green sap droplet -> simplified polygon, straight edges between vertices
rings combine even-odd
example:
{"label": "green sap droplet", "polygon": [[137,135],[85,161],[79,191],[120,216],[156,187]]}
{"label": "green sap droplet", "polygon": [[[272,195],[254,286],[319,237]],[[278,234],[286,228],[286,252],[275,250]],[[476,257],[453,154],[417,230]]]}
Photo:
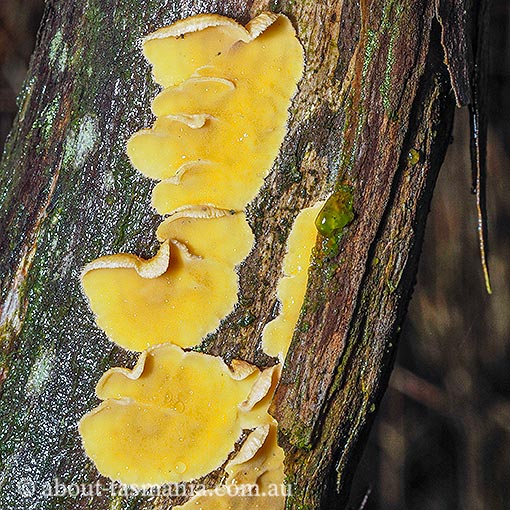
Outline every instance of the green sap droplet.
{"label": "green sap droplet", "polygon": [[413,166],[417,164],[420,160],[421,156],[419,151],[415,149],[410,149],[410,150],[407,157],[408,163]]}
{"label": "green sap droplet", "polygon": [[332,237],[337,234],[354,219],[354,215],[352,203],[352,191],[350,187],[344,186],[329,197],[316,218],[315,225],[320,234],[327,238]]}

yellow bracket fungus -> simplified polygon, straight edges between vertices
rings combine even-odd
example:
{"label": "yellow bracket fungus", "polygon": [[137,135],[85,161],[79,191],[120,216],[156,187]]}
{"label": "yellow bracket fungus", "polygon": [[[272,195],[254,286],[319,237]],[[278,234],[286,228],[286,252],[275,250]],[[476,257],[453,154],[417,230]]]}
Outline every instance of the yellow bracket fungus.
{"label": "yellow bracket fungus", "polygon": [[146,261],[130,254],[118,254],[99,258],[85,266],[82,275],[82,284],[99,327],[103,329],[109,338],[124,348],[135,351],[141,351],[152,345],[169,342],[185,347],[197,345],[205,335],[212,331],[219,325],[220,321],[233,307],[237,299],[237,274],[233,271],[233,267],[213,257],[201,257],[193,255],[182,243],[165,241],[154,259]]}
{"label": "yellow bracket fungus", "polygon": [[226,469],[228,476],[224,485],[211,490],[206,490],[199,493],[182,506],[175,507],[175,510],[251,510],[255,508],[261,510],[284,510],[285,504],[284,461],[284,453],[277,443],[277,430],[275,422],[257,428],[249,435],[235,458],[227,464]]}
{"label": "yellow bracket fungus", "polygon": [[[303,70],[303,52],[290,21],[282,14],[262,13],[244,27],[227,17],[205,14],[181,20],[148,36],[143,43],[144,54],[152,65],[154,78],[164,88],[151,104],[156,120],[152,128],[133,134],[126,147],[131,162],[143,174],[159,181],[152,194],[153,207],[166,216],[156,232],[162,246],[150,261],[130,254],[109,255],[93,261],[82,270],[82,285],[98,324],[113,341],[130,350],[143,351],[134,369],[114,368],[104,374],[95,390],[102,403],[82,418],[80,428],[84,449],[103,475],[132,485],[189,481],[207,474],[224,464],[244,429],[252,429],[235,457],[226,464],[227,479],[224,487],[248,483],[258,495],[255,508],[283,509],[283,451],[277,446],[276,421],[267,413],[280,375],[280,364],[262,371],[244,361],[234,360],[230,368],[218,357],[180,349],[197,345],[234,306],[237,294],[236,266],[253,249],[253,235],[242,211],[259,190],[276,157],[285,133],[289,105]],[[290,235],[283,277],[278,289],[283,313],[264,330],[264,347],[270,355],[285,356],[304,295],[312,241],[310,218],[319,206],[301,212]],[[251,498],[200,494],[181,508],[246,509],[253,507]],[[272,485],[280,486],[280,493],[270,494]]]}
{"label": "yellow bracket fungus", "polygon": [[287,252],[283,264],[283,276],[278,285],[277,294],[281,304],[281,310],[278,317],[266,325],[263,332],[262,343],[263,349],[269,356],[278,356],[282,362],[288,350],[304,299],[308,280],[308,273],[311,254],[317,238],[317,231],[315,225],[315,220],[323,205],[323,201],[312,207],[304,209],[299,213],[294,223],[287,242]]}
{"label": "yellow bracket fungus", "polygon": [[155,81],[165,87],[178,84],[195,72],[197,68],[209,64],[214,57],[237,42],[242,41],[246,43],[250,41],[274,21],[277,15],[270,13],[264,13],[252,20],[245,28],[230,18],[215,14],[201,14],[182,19],[169,26],[161,28],[145,38],[143,47],[145,55],[149,61],[153,63],[153,72]]}
{"label": "yellow bracket fungus", "polygon": [[234,266],[242,261],[252,249],[254,238],[253,234],[248,224],[244,213],[217,209],[205,206],[198,209],[194,208],[184,209],[168,217],[159,227],[156,235],[161,242],[171,238],[185,245],[192,254],[207,259],[214,259],[224,263],[233,271]]}
{"label": "yellow bracket fungus", "polygon": [[255,197],[273,163],[284,135],[290,99],[294,93],[303,68],[303,52],[291,23],[285,16],[265,12],[250,22],[245,28],[230,19],[213,15],[201,15],[189,18],[151,35],[144,42],[144,53],[152,64],[155,79],[166,88],[155,98],[152,107],[157,119],[153,127],[136,133],[128,142],[127,151],[134,166],[148,177],[164,181],[157,185],[153,193],[153,205],[160,214],[167,214],[184,206],[209,204],[222,208],[241,210]]}
{"label": "yellow bracket fungus", "polygon": [[[254,409],[245,412],[240,406],[249,396],[260,375],[257,368],[248,374],[242,369],[238,378],[220,358],[195,352],[185,352],[175,345],[165,344],[153,347],[142,354],[133,370],[114,368],[105,373],[97,385],[96,394],[103,402],[81,419],[80,430],[85,450],[103,475],[133,485],[189,481],[205,475],[223,464],[243,431],[253,420]],[[261,422],[267,425],[271,420],[266,409],[259,409]]]}

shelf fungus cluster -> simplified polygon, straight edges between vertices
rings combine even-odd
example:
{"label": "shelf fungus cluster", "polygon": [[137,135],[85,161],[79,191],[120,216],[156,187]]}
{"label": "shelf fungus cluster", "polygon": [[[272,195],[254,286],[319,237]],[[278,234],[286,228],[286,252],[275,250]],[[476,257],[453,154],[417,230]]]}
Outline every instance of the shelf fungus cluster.
{"label": "shelf fungus cluster", "polygon": [[[143,50],[162,89],[151,105],[156,118],[154,125],[131,136],[126,149],[133,166],[148,177],[160,181],[153,190],[152,204],[164,218],[157,230],[160,250],[148,261],[131,254],[108,255],[90,262],[82,271],[82,286],[99,326],[118,346],[141,353],[134,369],[112,368],[103,375],[95,389],[101,404],[83,417],[79,427],[85,450],[103,475],[131,485],[176,483],[195,480],[223,466],[227,476],[222,488],[247,484],[261,492],[256,508],[284,508],[284,493],[271,494],[270,486],[283,484],[283,452],[277,444],[276,423],[267,412],[280,374],[280,364],[263,370],[237,359],[228,367],[221,358],[183,349],[196,347],[236,305],[238,287],[236,267],[253,248],[254,238],[243,211],[257,194],[276,157],[285,132],[289,105],[303,70],[303,52],[290,21],[284,16],[264,12],[244,27],[230,19],[216,15],[197,15],[156,31],[144,40]],[[284,360],[304,297],[310,254],[316,235],[314,222],[319,206],[301,211],[291,235],[278,294],[282,304],[281,314],[264,331],[263,346],[267,353]],[[253,493],[241,497],[207,491],[196,495],[181,508],[240,509],[251,508]]]}

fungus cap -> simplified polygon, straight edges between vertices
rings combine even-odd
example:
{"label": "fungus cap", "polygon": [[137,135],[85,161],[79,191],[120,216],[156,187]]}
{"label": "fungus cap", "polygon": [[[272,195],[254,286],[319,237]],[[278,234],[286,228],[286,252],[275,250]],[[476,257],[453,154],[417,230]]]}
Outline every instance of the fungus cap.
{"label": "fungus cap", "polygon": [[251,251],[254,241],[254,237],[243,212],[237,212],[223,209],[219,210],[208,206],[202,206],[183,209],[170,216],[158,227],[157,236],[161,241],[172,239],[181,243],[194,255],[207,259],[217,260],[232,268],[243,260]]}
{"label": "fungus cap", "polygon": [[[206,65],[217,55],[237,42],[242,41],[246,43],[258,36],[261,32],[275,21],[277,15],[266,12],[253,19],[245,28],[230,18],[215,14],[201,14],[182,19],[169,26],[161,28],[145,37],[143,43],[143,49],[146,57],[153,65],[153,73],[155,81],[165,87],[178,84],[193,73],[197,68]],[[173,55],[170,60],[167,55]]]}
{"label": "fungus cap", "polygon": [[231,311],[237,299],[237,275],[230,266],[211,257],[203,258],[193,255],[180,243],[167,241],[162,244],[159,252],[154,258],[146,261],[130,254],[117,254],[96,259],[85,267],[82,274],[82,285],[98,324],[112,341],[129,350],[141,351],[152,345],[169,342],[185,347],[197,345],[205,335],[216,329],[223,317]]}
{"label": "fungus cap", "polygon": [[186,352],[174,345],[164,344],[151,348],[141,356],[134,369],[114,368],[105,373],[97,385],[96,392],[103,403],[82,418],[79,426],[85,450],[102,474],[116,480],[133,485],[188,481],[205,475],[223,464],[239,438],[244,424],[244,416],[238,405],[247,398],[259,374],[257,369],[243,379],[235,379],[230,369],[220,358],[196,352]]}

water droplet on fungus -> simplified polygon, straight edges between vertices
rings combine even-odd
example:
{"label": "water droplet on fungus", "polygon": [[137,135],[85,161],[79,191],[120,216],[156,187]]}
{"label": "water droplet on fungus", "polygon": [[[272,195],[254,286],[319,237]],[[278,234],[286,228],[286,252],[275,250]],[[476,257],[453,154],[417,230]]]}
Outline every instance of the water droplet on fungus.
{"label": "water droplet on fungus", "polygon": [[175,471],[180,474],[184,473],[186,471],[187,467],[185,463],[181,462],[177,462],[174,467]]}

